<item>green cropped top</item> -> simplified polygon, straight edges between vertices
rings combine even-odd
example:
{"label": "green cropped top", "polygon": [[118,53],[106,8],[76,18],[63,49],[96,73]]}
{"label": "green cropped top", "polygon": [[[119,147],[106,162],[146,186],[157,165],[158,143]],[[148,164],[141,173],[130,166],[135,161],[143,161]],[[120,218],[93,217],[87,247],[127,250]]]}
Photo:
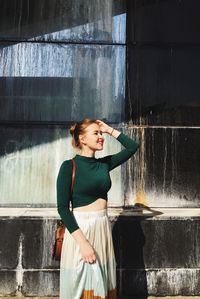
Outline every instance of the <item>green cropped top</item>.
{"label": "green cropped top", "polygon": [[[74,182],[73,193],[71,193],[72,173],[72,160],[66,160],[61,164],[57,179],[57,210],[65,226],[68,230],[71,233],[78,229],[79,227],[73,214],[73,208],[83,206],[90,204],[99,198],[107,199],[107,193],[111,187],[111,181],[109,172],[127,160],[137,151],[139,144],[133,139],[121,132],[119,136],[116,139],[126,148],[117,153],[102,158],[88,157],[77,154],[74,158],[76,165],[76,170]],[[71,201],[72,211],[70,208],[70,203]]]}

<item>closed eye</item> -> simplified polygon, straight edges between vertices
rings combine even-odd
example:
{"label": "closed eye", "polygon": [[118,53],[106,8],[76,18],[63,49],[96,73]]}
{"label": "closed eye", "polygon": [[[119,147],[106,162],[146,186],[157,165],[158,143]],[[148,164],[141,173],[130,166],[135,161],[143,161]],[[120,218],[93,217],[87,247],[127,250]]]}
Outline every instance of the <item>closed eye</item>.
{"label": "closed eye", "polygon": [[[98,132],[97,130],[95,133],[94,131],[94,134],[98,134]],[[102,131],[99,132],[102,136]]]}

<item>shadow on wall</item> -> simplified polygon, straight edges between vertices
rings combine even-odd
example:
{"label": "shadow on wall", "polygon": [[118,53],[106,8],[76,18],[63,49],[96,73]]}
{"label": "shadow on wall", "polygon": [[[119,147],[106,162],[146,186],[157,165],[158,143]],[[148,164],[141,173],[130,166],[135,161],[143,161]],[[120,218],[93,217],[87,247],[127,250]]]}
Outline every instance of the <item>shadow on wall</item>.
{"label": "shadow on wall", "polygon": [[[117,219],[112,222],[113,228],[113,241],[114,245],[117,264],[117,287],[119,299],[133,298],[147,299],[148,297],[147,278],[146,276],[144,254],[143,252],[145,244],[145,235],[143,229],[143,221],[147,218],[152,217],[163,214],[163,213],[141,205],[142,206],[135,206],[135,208],[125,208]],[[132,213],[133,217],[127,217],[126,213]],[[145,217],[145,212],[149,212],[147,213]]]}
{"label": "shadow on wall", "polygon": [[[109,15],[114,16],[125,13],[125,8],[124,1],[109,1],[105,0],[101,1],[81,0],[76,1],[70,0],[51,0],[51,2],[38,0],[31,1],[21,0],[16,0],[12,2],[1,1],[0,20],[0,36],[5,39],[11,38],[19,40],[41,36],[54,32],[73,28],[77,26],[82,26],[86,24],[99,21],[101,18],[106,19],[108,12],[110,8]],[[86,35],[86,32],[82,33]]]}

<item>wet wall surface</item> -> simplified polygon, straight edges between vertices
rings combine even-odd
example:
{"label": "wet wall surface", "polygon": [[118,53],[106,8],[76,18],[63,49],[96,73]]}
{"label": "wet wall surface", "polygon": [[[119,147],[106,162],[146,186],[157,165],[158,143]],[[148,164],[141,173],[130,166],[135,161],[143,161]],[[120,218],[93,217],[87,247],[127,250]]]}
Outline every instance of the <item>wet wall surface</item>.
{"label": "wet wall surface", "polygon": [[[137,202],[137,196],[138,192],[143,191],[147,204],[153,207],[199,207],[200,198],[199,197],[199,167],[200,163],[199,158],[200,146],[199,133],[199,129],[179,128],[131,128],[124,130],[121,127],[120,130],[141,143],[141,147],[134,157],[110,173],[112,177],[112,187],[109,193],[109,204],[113,206],[126,205],[126,206],[133,205]],[[23,127],[1,126],[0,130],[2,139],[0,145],[0,164],[1,178],[0,182],[1,190],[1,205],[15,205],[20,204],[37,205],[55,205],[56,192],[55,187],[55,182],[59,168],[63,160],[71,158],[76,154],[75,151],[71,151],[71,140],[66,128],[56,127],[37,126]],[[120,144],[109,136],[105,136],[105,147],[103,153],[98,153],[99,157],[120,151]]]}
{"label": "wet wall surface", "polygon": [[200,46],[177,46],[163,45],[157,46],[150,44],[149,46],[143,45],[136,47],[129,46],[127,52],[130,58],[129,75],[129,86],[127,90],[129,98],[129,103],[132,107],[127,109],[127,113],[135,124],[154,125],[164,125],[169,126],[173,125],[182,126],[199,126],[200,122],[199,114],[200,110],[199,74],[200,64]]}
{"label": "wet wall surface", "polygon": [[[38,206],[55,206],[56,201],[55,186],[56,175],[63,160],[73,157],[68,130],[71,123],[86,117],[105,119],[108,123],[136,139],[140,146],[136,154],[113,173],[113,186],[108,203],[112,206],[124,206],[128,208],[138,202],[145,203],[152,207],[200,208],[199,189],[199,126],[200,122],[199,113],[199,68],[199,16],[200,2],[196,0],[133,0],[123,1],[106,0],[100,1],[84,0],[0,0],[0,205],[5,207],[18,206],[27,206],[31,208]],[[149,218],[138,218],[130,214],[125,217],[111,216],[117,263],[117,280],[120,294],[128,296],[144,295],[176,296],[200,295],[199,274],[199,217]],[[59,264],[51,259],[51,253],[53,242],[52,236],[56,225],[56,219],[46,217],[9,217],[9,207],[6,217],[0,217],[0,294],[15,296],[19,292],[26,296],[58,296]],[[120,143],[108,136],[103,154],[115,153],[120,150]]]}
{"label": "wet wall surface", "polygon": [[[198,36],[194,25],[199,23],[196,12],[199,7],[199,1],[127,1],[126,6],[124,1],[79,1],[74,2],[70,1],[28,1],[17,0],[13,2],[0,0],[0,24],[0,124],[1,136],[0,163],[2,195],[0,199],[0,204],[55,204],[55,192],[53,188],[59,165],[63,159],[72,158],[73,152],[70,143],[66,138],[70,123],[85,117],[103,118],[114,127],[126,132],[140,144],[139,152],[120,168],[121,176],[115,182],[110,201],[110,205],[133,205],[141,188],[147,199],[148,204],[152,206],[187,207],[199,207],[199,201],[199,129],[199,53]],[[110,144],[104,154],[114,153],[121,148],[115,144],[115,140],[107,140]],[[31,185],[39,169],[42,175],[36,179],[37,199],[32,196]],[[7,173],[12,169],[20,184],[11,183]],[[45,162],[40,169],[41,155],[44,151],[51,163]],[[26,185],[26,192],[22,191],[22,182]],[[13,190],[12,195],[5,190]],[[171,16],[169,21],[167,14]]]}
{"label": "wet wall surface", "polygon": [[99,0],[95,1],[87,0],[69,0],[65,1],[61,0],[9,0],[7,1],[1,0],[0,3],[1,10],[0,15],[0,35],[2,40],[14,40],[19,41],[26,40],[53,41],[57,42],[62,41],[72,41],[77,42],[82,41],[86,43],[97,42],[101,41],[106,43],[113,42],[124,43],[125,39],[124,31],[125,27],[123,16],[125,12],[125,2],[121,0],[113,1]]}
{"label": "wet wall surface", "polygon": [[[51,206],[56,204],[56,179],[60,166],[64,160],[73,158],[76,154],[76,151],[72,151],[71,138],[67,127],[55,126],[37,125],[23,126],[17,125],[7,126],[0,126],[0,170],[1,176],[0,185],[1,195],[0,206],[12,206]],[[110,205],[124,205],[121,172],[121,167],[117,167],[111,174],[113,184],[113,188],[109,192]],[[109,136],[105,136],[105,143],[103,152],[98,153],[99,157],[113,152],[114,153],[120,150],[120,144]]]}
{"label": "wet wall surface", "polygon": [[199,11],[200,1],[170,1],[128,1],[127,6],[126,75],[126,90],[125,117],[131,131],[131,136],[137,135],[141,145],[139,154],[129,162],[125,172],[126,203],[131,204],[137,196],[138,186],[144,191],[145,202],[152,206],[199,207],[199,158],[200,92],[198,79],[200,74],[199,39],[198,30],[200,23],[197,11]]}
{"label": "wet wall surface", "polygon": [[21,0],[9,1],[0,0],[0,88],[1,92],[0,97],[0,121],[7,121],[39,122],[46,121],[55,123],[62,122],[68,123],[86,117],[97,118],[101,116],[112,122],[120,122],[123,117],[123,106],[125,90],[125,32],[126,24],[125,5],[123,1],[93,1],[89,0],[85,1],[80,0],[74,1],[53,1],[25,1]]}
{"label": "wet wall surface", "polygon": [[[75,155],[70,142],[69,127],[73,122],[87,117],[92,118],[103,118],[117,126],[124,120],[125,83],[126,23],[125,5],[124,1],[93,1],[89,0],[65,1],[59,0],[25,1],[21,0],[9,1],[0,0],[0,118],[1,144],[0,162],[1,188],[0,205],[55,206],[56,202],[55,186],[57,173],[63,160],[71,158]],[[112,204],[124,205],[124,201],[121,191],[121,179],[120,168],[114,176],[119,185],[116,196],[111,190],[113,199]],[[108,143],[105,147],[105,152],[120,150],[120,146],[108,139]],[[10,179],[15,176],[15,180]]]}
{"label": "wet wall surface", "polygon": [[137,200],[137,195],[140,190],[144,193],[146,204],[153,207],[199,207],[200,200],[199,193],[199,187],[200,175],[199,171],[200,159],[199,150],[200,152],[200,136],[198,128],[159,127],[146,127],[142,128],[130,128],[124,131],[131,137],[140,141],[140,151],[135,154],[134,158],[129,160],[123,166],[124,196],[126,205],[133,205]]}
{"label": "wet wall surface", "polygon": [[198,12],[200,8],[200,4],[198,0],[188,1],[169,0],[151,1],[127,1],[127,64],[128,79],[127,80],[127,120],[131,119],[134,124],[159,125],[164,125],[199,126],[200,122],[199,114],[200,110],[199,71],[200,58],[199,53],[199,37],[198,30],[200,23]]}
{"label": "wet wall surface", "polygon": [[7,46],[0,49],[0,60],[1,58],[0,75],[1,104],[0,117],[1,121],[11,121],[40,122],[45,121],[57,123],[60,122],[71,122],[85,117],[96,118],[101,115],[113,122],[120,122],[123,115],[123,107],[125,84],[125,50],[123,46],[102,45],[98,46],[92,45],[77,45],[33,43],[19,43]]}

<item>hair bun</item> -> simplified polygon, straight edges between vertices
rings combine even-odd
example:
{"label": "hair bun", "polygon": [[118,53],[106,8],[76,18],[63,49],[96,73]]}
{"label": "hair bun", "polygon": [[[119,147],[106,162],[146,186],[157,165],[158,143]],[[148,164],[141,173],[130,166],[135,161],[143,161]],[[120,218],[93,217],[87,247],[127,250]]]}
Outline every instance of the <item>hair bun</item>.
{"label": "hair bun", "polygon": [[72,125],[71,125],[70,129],[70,133],[73,137],[74,133],[75,129],[76,129],[77,123],[76,123]]}
{"label": "hair bun", "polygon": [[69,129],[70,133],[72,136],[72,145],[74,148],[81,149],[82,147],[81,143],[79,139],[79,135],[83,134],[85,133],[85,129],[90,125],[97,122],[95,121],[97,120],[93,119],[85,118],[85,119],[78,121],[71,125]]}

